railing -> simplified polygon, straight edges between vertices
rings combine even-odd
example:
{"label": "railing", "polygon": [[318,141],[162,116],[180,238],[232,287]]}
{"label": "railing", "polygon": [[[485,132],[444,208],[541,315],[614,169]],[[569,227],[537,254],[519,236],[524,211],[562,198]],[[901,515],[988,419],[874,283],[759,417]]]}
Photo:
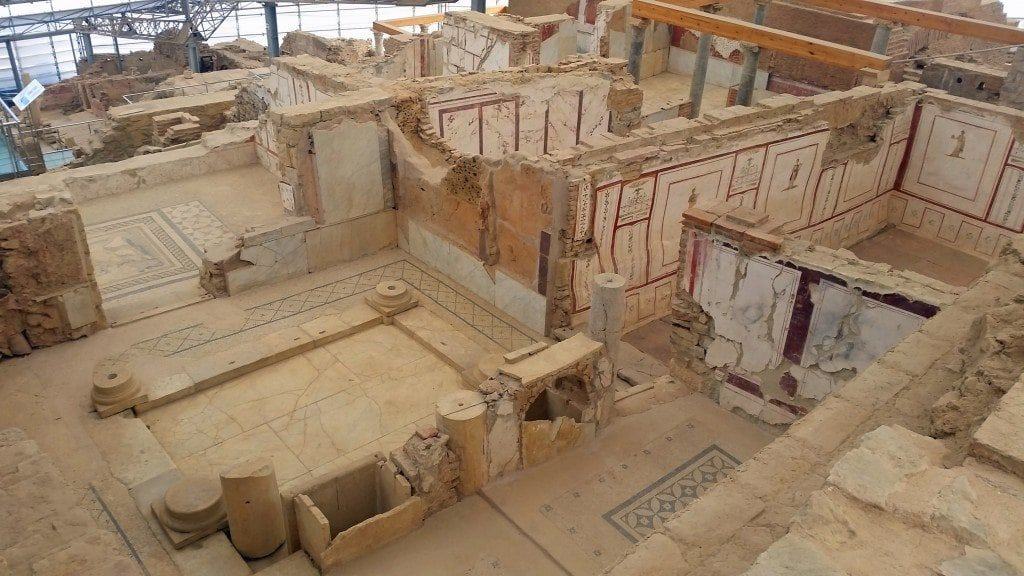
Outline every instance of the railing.
{"label": "railing", "polygon": [[236,78],[207,82],[202,82],[193,84],[156,89],[127,94],[123,95],[123,99],[129,104],[137,103],[131,98],[149,94],[163,94],[168,92],[172,93],[181,89],[183,96],[185,88],[204,87],[203,94],[209,93],[209,87],[213,85],[235,82],[252,79],[255,80],[261,80],[269,76],[269,73],[256,73],[250,71],[249,77],[241,78]]}

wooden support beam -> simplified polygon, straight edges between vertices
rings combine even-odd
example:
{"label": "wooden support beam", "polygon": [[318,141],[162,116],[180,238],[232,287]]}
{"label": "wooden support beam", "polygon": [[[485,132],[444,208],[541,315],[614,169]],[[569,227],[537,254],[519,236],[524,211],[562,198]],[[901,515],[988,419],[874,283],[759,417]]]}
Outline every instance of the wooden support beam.
{"label": "wooden support beam", "polygon": [[891,59],[879,54],[768,27],[692,9],[675,6],[659,0],[633,0],[632,15],[637,18],[645,18],[723,37],[752,43],[764,48],[845,68],[884,70]]}
{"label": "wooden support beam", "polygon": [[667,4],[680,7],[687,8],[699,9],[705,6],[711,6],[717,2],[710,2],[707,0],[660,0]]}
{"label": "wooden support beam", "polygon": [[386,34],[391,35],[398,35],[408,33],[408,32],[400,28],[393,26],[382,21],[375,21],[372,26],[372,30]]}
{"label": "wooden support beam", "polygon": [[893,22],[1006,44],[1024,44],[1024,29],[948,14],[875,0],[800,0],[800,2],[823,8],[847,13],[858,14],[886,21]]}
{"label": "wooden support beam", "polygon": [[[376,21],[372,25],[373,30],[391,35],[402,34],[409,33],[401,28],[422,25],[430,25],[443,21],[444,14],[439,13],[431,14],[416,16]],[[492,15],[506,12],[506,7],[502,6],[492,6],[487,8],[487,13]]]}

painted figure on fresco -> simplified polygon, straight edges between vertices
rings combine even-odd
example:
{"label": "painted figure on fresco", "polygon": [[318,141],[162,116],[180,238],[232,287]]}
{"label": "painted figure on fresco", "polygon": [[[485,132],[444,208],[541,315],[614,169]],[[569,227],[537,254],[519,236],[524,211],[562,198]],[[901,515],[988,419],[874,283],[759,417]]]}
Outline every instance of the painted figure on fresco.
{"label": "painted figure on fresco", "polygon": [[788,190],[792,189],[796,187],[796,183],[802,166],[802,163],[798,157],[792,168],[789,177],[788,186],[783,190]]}
{"label": "painted figure on fresco", "polygon": [[950,137],[954,142],[954,146],[952,151],[946,156],[963,159],[963,153],[965,148],[966,140],[965,131],[961,129],[959,133]]}

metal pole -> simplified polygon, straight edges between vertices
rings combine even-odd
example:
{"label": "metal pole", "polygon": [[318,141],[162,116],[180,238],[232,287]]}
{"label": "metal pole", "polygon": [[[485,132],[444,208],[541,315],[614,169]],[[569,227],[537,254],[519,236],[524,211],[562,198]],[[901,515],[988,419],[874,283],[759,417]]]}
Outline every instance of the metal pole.
{"label": "metal pole", "polygon": [[17,90],[20,91],[24,88],[18,68],[17,60],[12,40],[6,40],[5,43],[9,58],[10,65],[15,84]]}
{"label": "metal pole", "polygon": [[701,32],[699,37],[692,79],[690,89],[690,109],[689,118],[697,118],[700,114],[703,94],[710,54],[710,51],[713,35],[706,32]]}
{"label": "metal pole", "polygon": [[201,72],[201,64],[199,54],[197,38],[191,33],[186,43],[188,52],[188,61],[190,70],[194,72]]}
{"label": "metal pole", "polygon": [[117,69],[119,73],[123,72],[123,64],[119,46],[118,38],[115,36],[113,39],[113,45],[115,52],[115,56]]}
{"label": "metal pole", "polygon": [[90,64],[94,62],[94,54],[93,47],[91,39],[91,35],[87,33],[79,34],[83,42],[86,60]]}
{"label": "metal pole", "polygon": [[872,52],[885,55],[891,30],[891,25],[887,22],[878,22],[876,26],[871,48]]}
{"label": "metal pole", "polygon": [[645,37],[648,21],[642,20],[634,23],[631,27],[632,35],[630,49],[628,56],[628,71],[636,83],[640,83],[640,76]]}
{"label": "metal pole", "polygon": [[[760,51],[758,45],[745,43],[742,45],[744,58],[739,86],[737,92],[735,105],[749,106],[752,102],[757,73]],[[753,23],[761,26],[765,21],[768,2],[764,1],[756,2]]]}
{"label": "metal pole", "polygon": [[476,12],[485,13],[486,11],[486,0],[471,0],[471,9]]}
{"label": "metal pole", "polygon": [[743,58],[743,62],[740,81],[736,96],[735,105],[749,106],[752,100],[759,56],[759,47],[753,44],[743,43],[742,46]]}
{"label": "metal pole", "polygon": [[278,31],[277,13],[276,4],[272,2],[265,2],[263,5],[266,24],[266,33],[268,54],[271,58],[280,56],[280,49]]}

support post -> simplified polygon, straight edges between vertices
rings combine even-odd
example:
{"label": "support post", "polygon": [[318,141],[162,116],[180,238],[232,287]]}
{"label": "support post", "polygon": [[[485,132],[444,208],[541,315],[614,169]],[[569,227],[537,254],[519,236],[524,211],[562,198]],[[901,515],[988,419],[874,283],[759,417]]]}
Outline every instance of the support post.
{"label": "support post", "polygon": [[711,44],[714,36],[706,32],[701,32],[699,36],[691,86],[690,87],[690,109],[689,118],[697,118],[700,114],[703,94],[710,54]]}
{"label": "support post", "polygon": [[645,20],[633,20],[631,27],[632,33],[630,49],[628,56],[628,71],[638,85],[640,81],[640,76],[642,59],[647,25],[649,21]]}
{"label": "support post", "polygon": [[[760,53],[760,48],[755,44],[742,43],[743,58],[740,83],[737,92],[735,105],[749,106],[752,102],[755,82]],[[756,1],[753,23],[757,25],[764,25],[768,4],[767,0]]]}
{"label": "support post", "polygon": [[379,31],[373,31],[374,43],[374,50],[375,56],[383,56],[383,33]]}
{"label": "support post", "polygon": [[22,90],[24,86],[19,72],[16,55],[14,48],[13,41],[7,39],[5,43],[8,54],[11,70],[17,91]]}
{"label": "support post", "polygon": [[113,39],[113,45],[115,52],[115,61],[117,69],[119,73],[123,73],[123,63],[119,46],[118,38],[115,36]]}
{"label": "support post", "polygon": [[486,11],[486,0],[471,0],[471,9],[476,12],[485,13]]}
{"label": "support post", "polygon": [[276,3],[266,1],[263,5],[266,24],[266,34],[268,55],[272,58],[280,56],[280,48],[278,30]]}
{"label": "support post", "polygon": [[187,41],[188,58],[189,68],[191,71],[196,73],[201,72],[201,64],[198,47],[198,41],[194,35],[190,35]]}
{"label": "support post", "polygon": [[871,49],[872,52],[885,55],[891,31],[891,24],[883,21],[879,21],[876,26],[872,42]]}
{"label": "support post", "polygon": [[94,62],[94,54],[92,42],[90,34],[86,33],[79,34],[80,35],[84,49],[86,61],[90,64]]}
{"label": "support post", "polygon": [[754,44],[742,43],[743,62],[740,81],[736,96],[735,105],[751,106],[756,76],[760,50],[758,46]]}

